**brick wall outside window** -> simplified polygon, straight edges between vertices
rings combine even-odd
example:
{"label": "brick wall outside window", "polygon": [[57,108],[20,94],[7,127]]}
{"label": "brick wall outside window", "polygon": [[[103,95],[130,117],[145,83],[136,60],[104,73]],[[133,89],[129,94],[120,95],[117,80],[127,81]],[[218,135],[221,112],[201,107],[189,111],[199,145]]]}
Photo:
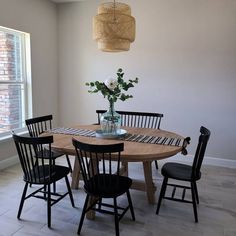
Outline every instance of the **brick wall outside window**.
{"label": "brick wall outside window", "polygon": [[[21,102],[22,97],[21,93],[22,85],[20,84],[8,84],[0,83],[0,133],[13,129],[17,128],[21,128],[22,124],[22,109],[21,105],[22,101]],[[7,33],[0,31],[0,81],[21,81],[21,63],[20,40],[19,36],[13,34]]]}

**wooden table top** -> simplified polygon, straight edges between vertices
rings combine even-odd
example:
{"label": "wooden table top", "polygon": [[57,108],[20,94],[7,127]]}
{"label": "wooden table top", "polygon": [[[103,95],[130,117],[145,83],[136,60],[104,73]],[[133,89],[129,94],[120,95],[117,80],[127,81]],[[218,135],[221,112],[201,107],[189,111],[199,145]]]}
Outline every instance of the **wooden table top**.
{"label": "wooden table top", "polygon": [[[124,150],[122,153],[122,159],[131,162],[150,161],[163,159],[174,155],[181,151],[183,147],[176,146],[166,145],[135,142],[121,140],[111,139],[107,139],[91,137],[81,136],[77,136],[62,134],[53,134],[54,138],[54,142],[52,146],[53,149],[69,155],[75,155],[75,150],[72,143],[72,137],[82,142],[93,144],[111,144],[123,142],[124,144]],[[184,139],[183,137],[175,133],[170,132],[162,130],[154,129],[126,127],[121,127],[129,133],[134,134],[142,134],[146,135],[164,137],[179,138]],[[97,130],[101,126],[95,125],[79,125],[77,126],[73,126],[73,128],[80,129]]]}

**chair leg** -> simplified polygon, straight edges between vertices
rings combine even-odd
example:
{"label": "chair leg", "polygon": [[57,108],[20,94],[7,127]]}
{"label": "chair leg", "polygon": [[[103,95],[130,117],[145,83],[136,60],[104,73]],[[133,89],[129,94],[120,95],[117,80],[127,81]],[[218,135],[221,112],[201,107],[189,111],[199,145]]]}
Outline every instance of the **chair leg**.
{"label": "chair leg", "polygon": [[164,178],[161,189],[159,198],[157,206],[156,213],[157,215],[159,212],[159,211],[161,203],[162,200],[165,195],[167,185],[168,179],[169,178],[164,177]]}
{"label": "chair leg", "polygon": [[196,224],[198,221],[197,209],[196,202],[196,196],[194,184],[195,183],[191,182],[191,192],[192,198],[193,208],[195,220]]}
{"label": "chair leg", "polygon": [[19,219],[22,211],[25,199],[26,193],[27,193],[28,183],[25,183],[24,189],[22,195],[19,208],[17,216],[18,220]]}
{"label": "chair leg", "polygon": [[135,216],[133,207],[131,198],[129,190],[127,192],[127,196],[130,209],[131,215],[134,222],[135,220]]}
{"label": "chair leg", "polygon": [[44,190],[43,188],[44,193],[43,194],[45,202],[47,199],[47,185],[44,185]]}
{"label": "chair leg", "polygon": [[114,211],[115,225],[116,236],[119,236],[119,221],[118,216],[117,203],[116,196],[114,199]]}
{"label": "chair leg", "polygon": [[98,209],[101,210],[101,205],[102,207],[101,203],[102,205],[102,198],[99,198],[98,201]]}
{"label": "chair leg", "polygon": [[66,157],[68,165],[69,168],[71,173],[72,173],[72,168],[69,157],[67,154]]}
{"label": "chair leg", "polygon": [[47,189],[48,189],[47,194],[47,212],[48,224],[48,228],[52,227],[51,226],[51,193],[50,184],[48,184]]}
{"label": "chair leg", "polygon": [[158,168],[158,164],[157,160],[153,161],[155,162],[155,166],[158,171],[159,166]]}
{"label": "chair leg", "polygon": [[[56,182],[53,182],[53,192],[56,193]],[[53,166],[55,166],[55,159],[52,160]]]}
{"label": "chair leg", "polygon": [[56,182],[53,182],[53,192],[56,193]]}
{"label": "chair leg", "polygon": [[65,176],[65,179],[68,191],[70,198],[72,206],[73,207],[75,207],[74,202],[74,201],[71,189],[68,178],[69,177]]}
{"label": "chair leg", "polygon": [[197,185],[196,181],[193,182],[195,190],[196,200],[197,204],[199,204],[199,199],[198,192]]}
{"label": "chair leg", "polygon": [[[37,158],[34,164],[34,167],[38,165],[38,160]],[[32,183],[30,183],[29,186],[32,187]]]}
{"label": "chair leg", "polygon": [[79,235],[81,231],[85,215],[89,199],[89,195],[87,194],[83,208],[81,216],[79,225],[77,233]]}

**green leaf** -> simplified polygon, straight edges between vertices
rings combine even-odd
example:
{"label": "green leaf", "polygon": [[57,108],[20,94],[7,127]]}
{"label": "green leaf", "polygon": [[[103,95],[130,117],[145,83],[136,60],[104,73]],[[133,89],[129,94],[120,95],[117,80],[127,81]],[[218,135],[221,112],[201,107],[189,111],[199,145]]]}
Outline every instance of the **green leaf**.
{"label": "green leaf", "polygon": [[97,86],[101,85],[100,84],[100,82],[98,81],[96,81],[93,83]]}
{"label": "green leaf", "polygon": [[124,82],[124,80],[120,77],[119,76],[117,80],[119,85],[120,83],[122,85]]}
{"label": "green leaf", "polygon": [[128,89],[134,87],[134,85],[136,82],[137,84],[139,79],[137,78],[133,79],[135,80],[130,79],[129,78],[128,83],[123,79],[124,75],[123,71],[120,67],[117,71],[117,80],[118,84],[114,90],[110,90],[105,84],[104,82],[94,81],[85,83],[86,86],[90,86],[90,89],[87,91],[90,93],[96,93],[100,92],[103,96],[105,98],[112,102],[116,102],[119,98],[122,101],[124,101],[128,99],[133,97],[132,95],[128,95],[124,93],[122,93],[122,89],[124,91],[128,91]]}
{"label": "green leaf", "polygon": [[128,88],[134,87],[135,86],[131,83],[129,83],[128,86]]}
{"label": "green leaf", "polygon": [[126,99],[125,94],[121,94],[120,99],[121,101],[125,101]]}

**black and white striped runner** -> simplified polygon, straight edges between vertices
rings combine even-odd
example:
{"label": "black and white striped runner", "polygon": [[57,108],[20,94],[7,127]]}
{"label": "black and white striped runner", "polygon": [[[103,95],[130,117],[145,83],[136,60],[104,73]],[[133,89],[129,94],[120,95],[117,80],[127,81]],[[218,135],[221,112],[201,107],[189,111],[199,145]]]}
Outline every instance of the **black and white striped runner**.
{"label": "black and white striped runner", "polygon": [[[183,146],[184,142],[185,139],[176,138],[164,137],[153,136],[136,134],[129,134],[128,132],[128,134],[118,139],[121,140],[135,142],[145,143],[156,144],[166,145],[179,146]],[[79,136],[96,137],[96,132],[93,130],[82,129],[66,128],[62,127],[58,127],[50,130],[47,132],[54,134],[62,134]]]}
{"label": "black and white striped runner", "polygon": [[125,137],[121,138],[121,140],[137,142],[144,143],[158,144],[167,145],[178,146],[182,146],[183,144],[184,139],[176,138],[165,137],[153,136],[146,135],[132,134],[127,134]]}
{"label": "black and white striped runner", "polygon": [[96,136],[96,132],[93,130],[82,129],[66,128],[62,127],[58,127],[47,131],[47,132],[55,134],[63,134],[70,135],[81,136],[94,137]]}

